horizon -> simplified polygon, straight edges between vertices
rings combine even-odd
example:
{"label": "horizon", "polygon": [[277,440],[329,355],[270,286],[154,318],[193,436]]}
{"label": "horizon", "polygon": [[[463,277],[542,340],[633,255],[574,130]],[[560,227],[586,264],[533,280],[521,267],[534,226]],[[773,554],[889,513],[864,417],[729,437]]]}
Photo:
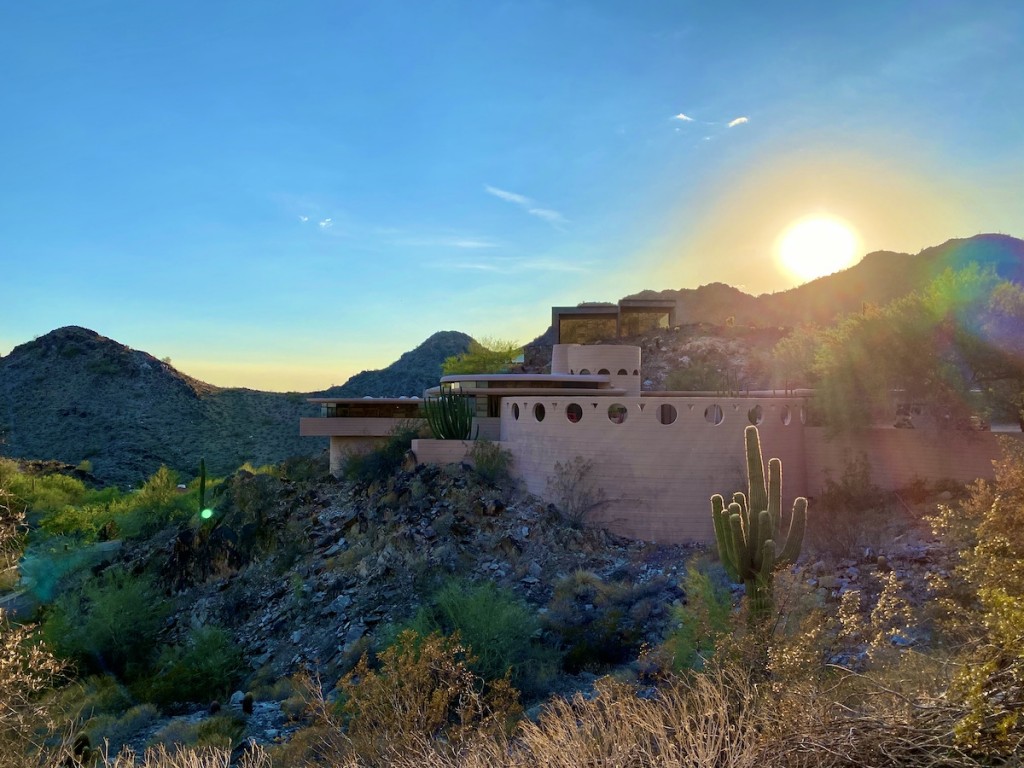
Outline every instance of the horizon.
{"label": "horizon", "polygon": [[[915,2],[850,7],[653,4],[631,9],[605,2],[415,5],[310,2],[284,8],[267,3],[150,7],[114,1],[66,6],[58,17],[30,4],[0,8],[0,68],[13,75],[3,96],[0,155],[6,182],[0,195],[0,276],[6,289],[0,354],[59,327],[78,325],[171,362],[179,371],[217,386],[307,393],[343,383],[358,371],[384,368],[440,329],[529,342],[547,327],[550,307],[722,281],[753,295],[785,290],[813,278],[790,271],[842,234],[848,266],[874,250],[909,253],[982,232],[1024,234],[1024,146],[1023,5],[1013,2]],[[837,224],[790,259],[781,254],[800,221]]]}

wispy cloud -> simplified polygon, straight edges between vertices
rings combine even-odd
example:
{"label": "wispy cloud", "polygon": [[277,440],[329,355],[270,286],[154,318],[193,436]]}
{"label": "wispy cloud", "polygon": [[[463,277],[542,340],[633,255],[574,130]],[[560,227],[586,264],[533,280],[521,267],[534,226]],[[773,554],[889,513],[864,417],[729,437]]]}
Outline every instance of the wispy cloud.
{"label": "wispy cloud", "polygon": [[555,224],[562,224],[566,223],[566,219],[557,211],[551,209],[539,208],[529,208],[528,213]]}
{"label": "wispy cloud", "polygon": [[303,223],[307,223],[308,222],[310,217],[305,215],[299,215],[298,217],[299,221]]}
{"label": "wispy cloud", "polygon": [[525,206],[532,204],[531,200],[525,196],[511,192],[495,187],[489,185],[485,185],[485,190],[490,194],[503,200],[520,205]]}
{"label": "wispy cloud", "polygon": [[684,113],[680,112],[672,117],[671,119],[686,122],[694,122],[694,118],[689,116]]}
{"label": "wispy cloud", "polygon": [[485,185],[484,189],[487,193],[507,202],[517,205],[531,215],[540,218],[557,227],[567,223],[567,219],[559,212],[554,209],[539,207],[534,200],[526,196],[489,185]]}
{"label": "wispy cloud", "polygon": [[587,273],[591,271],[590,263],[571,262],[560,260],[547,259],[505,258],[495,258],[486,260],[448,261],[437,264],[442,268],[469,271],[485,272],[506,275],[518,274],[531,272],[580,273]]}
{"label": "wispy cloud", "polygon": [[749,118],[745,116],[741,116],[736,118],[732,120],[727,124],[729,128],[735,127],[749,122]]}
{"label": "wispy cloud", "polygon": [[329,217],[319,221],[318,226],[322,229],[329,229],[334,226],[333,220]]}
{"label": "wispy cloud", "polygon": [[396,244],[417,247],[445,247],[465,249],[486,249],[498,247],[498,243],[486,238],[467,236],[446,236],[442,237],[405,237],[397,240]]}

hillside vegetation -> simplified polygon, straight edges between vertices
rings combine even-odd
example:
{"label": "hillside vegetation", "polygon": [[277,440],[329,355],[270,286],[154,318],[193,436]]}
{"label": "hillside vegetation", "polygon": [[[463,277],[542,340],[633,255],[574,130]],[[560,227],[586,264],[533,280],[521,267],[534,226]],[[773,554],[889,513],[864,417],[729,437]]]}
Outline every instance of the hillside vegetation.
{"label": "hillside vegetation", "polygon": [[289,457],[316,454],[326,449],[326,440],[298,436],[299,417],[317,415],[316,407],[306,402],[307,397],[324,394],[339,396],[388,395],[416,396],[437,382],[444,359],[467,349],[469,337],[455,332],[437,333],[386,369],[360,373],[343,386],[323,393],[275,393],[215,387],[182,374],[167,363],[81,327],[65,327],[19,346],[0,360],[0,452],[8,456],[29,459],[53,459],[75,465],[88,460],[93,475],[103,482],[136,487],[163,464],[189,476],[203,456],[213,472],[226,475],[248,461],[256,465],[280,462]]}
{"label": "hillside vegetation", "polygon": [[[914,486],[896,497],[879,492],[855,467],[812,505],[808,540],[798,565],[776,574],[773,613],[751,621],[742,590],[731,589],[712,554],[620,540],[598,529],[577,528],[563,511],[520,493],[500,470],[404,466],[352,484],[320,479],[322,467],[294,464],[209,480],[207,501],[214,518],[200,517],[198,484],[179,494],[173,474],[161,470],[137,494],[93,490],[62,476],[27,477],[9,462],[0,465],[4,543],[28,547],[34,579],[55,574],[38,629],[0,623],[0,679],[9,707],[0,728],[0,766],[61,765],[67,753],[107,742],[111,756],[127,746],[152,766],[242,765],[461,766],[506,765],[944,766],[1015,765],[1024,742],[1022,583],[1024,452],[1010,443],[994,484],[969,488]],[[87,557],[113,535],[123,542],[98,560]],[[116,765],[140,765],[144,760],[124,753]],[[33,523],[26,542],[20,520]]]}

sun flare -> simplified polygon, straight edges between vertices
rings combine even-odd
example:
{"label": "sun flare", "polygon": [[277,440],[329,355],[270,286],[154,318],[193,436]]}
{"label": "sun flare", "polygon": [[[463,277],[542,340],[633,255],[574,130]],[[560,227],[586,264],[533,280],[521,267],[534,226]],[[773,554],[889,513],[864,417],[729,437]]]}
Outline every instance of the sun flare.
{"label": "sun flare", "polygon": [[820,215],[815,215],[798,220],[783,231],[776,241],[775,249],[777,261],[784,270],[802,281],[807,281],[845,269],[853,265],[858,259],[860,248],[859,239],[853,228],[838,218]]}

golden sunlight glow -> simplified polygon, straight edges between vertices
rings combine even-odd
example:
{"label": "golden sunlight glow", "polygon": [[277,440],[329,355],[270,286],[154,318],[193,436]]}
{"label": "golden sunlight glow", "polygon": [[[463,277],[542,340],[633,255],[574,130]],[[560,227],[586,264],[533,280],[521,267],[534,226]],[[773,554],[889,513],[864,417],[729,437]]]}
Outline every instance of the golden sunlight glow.
{"label": "golden sunlight glow", "polygon": [[776,257],[780,265],[788,272],[800,280],[807,281],[843,270],[851,266],[858,260],[860,243],[853,229],[840,219],[831,216],[815,215],[800,220],[792,224],[781,233],[775,244]]}

